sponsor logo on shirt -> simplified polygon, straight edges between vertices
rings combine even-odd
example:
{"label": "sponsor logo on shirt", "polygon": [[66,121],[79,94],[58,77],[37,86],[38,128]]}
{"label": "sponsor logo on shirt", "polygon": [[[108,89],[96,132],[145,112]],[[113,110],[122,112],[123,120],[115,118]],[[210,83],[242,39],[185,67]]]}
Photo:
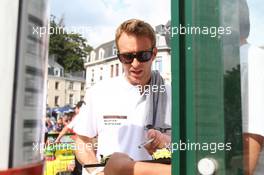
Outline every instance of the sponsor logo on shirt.
{"label": "sponsor logo on shirt", "polygon": [[117,126],[122,125],[123,121],[127,119],[127,116],[113,115],[106,115],[104,116],[103,117],[104,121],[104,125],[111,126]]}

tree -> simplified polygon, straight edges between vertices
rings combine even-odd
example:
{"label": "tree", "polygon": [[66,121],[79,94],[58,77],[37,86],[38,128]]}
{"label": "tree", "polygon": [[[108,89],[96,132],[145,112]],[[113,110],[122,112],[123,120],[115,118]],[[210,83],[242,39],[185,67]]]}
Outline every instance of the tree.
{"label": "tree", "polygon": [[89,53],[92,49],[92,47],[87,44],[87,40],[79,34],[77,33],[69,33],[65,30],[65,26],[61,23],[63,22],[56,23],[55,18],[56,17],[52,15],[50,21],[50,32],[49,51],[49,55],[53,55],[57,58],[57,62],[64,67],[66,73],[67,72],[72,72],[84,70],[84,62],[83,58],[85,58]]}

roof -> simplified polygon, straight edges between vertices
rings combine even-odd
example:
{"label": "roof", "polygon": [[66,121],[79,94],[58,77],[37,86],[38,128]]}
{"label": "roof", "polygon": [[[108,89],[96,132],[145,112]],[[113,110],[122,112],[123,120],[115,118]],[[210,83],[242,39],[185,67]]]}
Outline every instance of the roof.
{"label": "roof", "polygon": [[48,63],[49,67],[53,67],[63,69],[64,71],[64,69],[57,61],[56,63],[56,59],[54,55],[50,55],[52,56],[49,56]]}
{"label": "roof", "polygon": [[99,55],[98,52],[99,54],[99,50],[100,48],[104,49],[104,58],[105,58],[109,57],[114,56],[113,51],[113,47],[116,47],[115,42],[116,41],[112,40],[111,41],[104,43],[100,45],[95,49],[94,50],[96,53],[96,57],[97,59]]}

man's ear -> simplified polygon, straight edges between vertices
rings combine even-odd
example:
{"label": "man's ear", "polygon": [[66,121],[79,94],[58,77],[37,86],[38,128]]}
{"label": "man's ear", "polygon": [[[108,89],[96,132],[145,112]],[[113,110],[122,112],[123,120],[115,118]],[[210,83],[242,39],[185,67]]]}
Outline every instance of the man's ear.
{"label": "man's ear", "polygon": [[153,56],[152,60],[154,60],[156,57],[158,51],[156,47],[154,47],[153,50]]}

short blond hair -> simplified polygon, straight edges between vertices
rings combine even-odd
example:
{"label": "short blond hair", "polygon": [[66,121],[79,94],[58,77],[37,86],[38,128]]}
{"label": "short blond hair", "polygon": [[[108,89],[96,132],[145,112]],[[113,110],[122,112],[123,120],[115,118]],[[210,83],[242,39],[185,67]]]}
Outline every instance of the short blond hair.
{"label": "short blond hair", "polygon": [[154,48],[156,45],[156,38],[154,29],[151,26],[151,25],[141,20],[137,19],[130,19],[126,21],[125,21],[117,28],[115,38],[116,47],[119,49],[118,45],[118,41],[120,37],[124,32],[128,34],[143,37],[141,36],[146,37],[150,39],[152,47]]}

